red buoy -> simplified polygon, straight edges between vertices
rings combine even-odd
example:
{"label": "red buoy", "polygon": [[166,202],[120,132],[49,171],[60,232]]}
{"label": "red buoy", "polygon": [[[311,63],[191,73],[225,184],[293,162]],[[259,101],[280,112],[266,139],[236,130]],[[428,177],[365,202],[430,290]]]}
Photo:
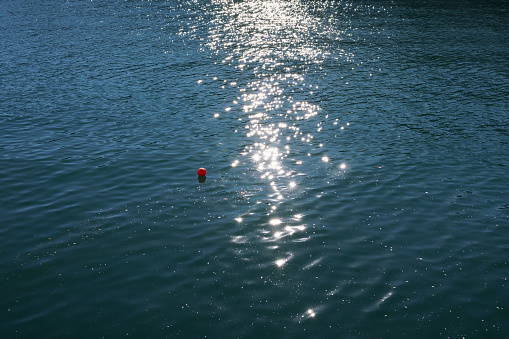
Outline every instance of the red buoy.
{"label": "red buoy", "polygon": [[199,168],[197,172],[199,176],[205,176],[207,171],[206,170],[205,168]]}

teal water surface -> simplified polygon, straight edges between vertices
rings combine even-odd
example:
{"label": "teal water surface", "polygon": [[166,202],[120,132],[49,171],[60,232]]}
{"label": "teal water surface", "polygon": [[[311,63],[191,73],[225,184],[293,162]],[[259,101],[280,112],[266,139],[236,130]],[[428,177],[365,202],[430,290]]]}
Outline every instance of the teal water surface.
{"label": "teal water surface", "polygon": [[[0,1],[0,316],[0,338],[118,337],[161,338],[395,338],[504,338],[509,336],[509,264],[509,193],[507,177],[509,166],[509,4],[505,1],[314,1],[310,0],[80,1]],[[201,166],[208,170],[206,178],[199,179],[196,172]]]}

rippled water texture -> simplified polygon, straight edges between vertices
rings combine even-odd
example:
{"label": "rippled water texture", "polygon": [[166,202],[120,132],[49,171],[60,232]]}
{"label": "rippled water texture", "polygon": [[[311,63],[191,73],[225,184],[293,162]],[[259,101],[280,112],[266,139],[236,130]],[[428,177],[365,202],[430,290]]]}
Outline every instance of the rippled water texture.
{"label": "rippled water texture", "polygon": [[[319,338],[504,338],[508,333],[509,191],[507,187],[509,130],[509,5],[504,1],[313,1],[309,0],[79,1],[0,1],[0,277],[0,338],[110,337]],[[196,170],[205,166],[208,176],[199,179]]]}

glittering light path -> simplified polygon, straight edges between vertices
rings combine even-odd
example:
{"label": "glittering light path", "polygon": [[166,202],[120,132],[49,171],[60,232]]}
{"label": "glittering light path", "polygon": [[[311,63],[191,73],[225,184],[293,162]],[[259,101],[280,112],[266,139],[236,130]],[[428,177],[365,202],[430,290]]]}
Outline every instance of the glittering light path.
{"label": "glittering light path", "polygon": [[[231,163],[231,168],[243,168],[256,176],[257,186],[264,186],[256,201],[250,201],[249,209],[234,218],[241,231],[232,236],[232,243],[244,245],[234,254],[246,261],[259,255],[253,249],[251,255],[245,245],[258,249],[260,243],[268,254],[256,260],[271,260],[268,265],[281,272],[295,259],[299,244],[308,241],[313,233],[306,221],[305,212],[301,211],[295,198],[304,195],[310,186],[306,181],[315,174],[308,171],[318,166],[343,175],[348,168],[345,160],[331,154],[320,134],[325,127],[340,132],[350,124],[330,117],[319,105],[320,99],[316,96],[321,89],[306,78],[310,72],[322,72],[321,64],[328,60],[342,58],[346,60],[352,56],[340,51],[331,56],[323,42],[309,41],[310,29],[316,37],[318,32],[331,36],[342,34],[318,18],[310,15],[304,6],[296,1],[275,2],[251,1],[232,3],[228,1],[215,1],[218,9],[207,45],[210,50],[221,58],[224,65],[236,70],[241,75],[233,80],[214,78],[216,82],[238,88],[238,96],[221,112],[213,113],[216,119],[226,115],[235,116],[245,129],[234,132],[245,133],[247,141],[244,148]],[[319,308],[308,308],[300,315],[294,315],[297,321],[314,318]],[[305,270],[322,260],[317,258],[300,269]],[[253,219],[254,214],[263,216]]]}
{"label": "glittering light path", "polygon": [[[278,239],[306,229],[300,214],[282,220],[278,215],[278,208],[284,201],[302,193],[301,183],[309,173],[304,173],[305,165],[321,163],[343,173],[348,167],[342,159],[331,157],[325,149],[326,145],[317,137],[326,123],[341,131],[350,124],[338,125],[338,119],[331,119],[314,100],[319,87],[306,81],[306,74],[311,70],[321,70],[320,64],[330,58],[330,53],[320,44],[308,40],[309,30],[328,32],[323,34],[338,34],[320,20],[308,14],[305,8],[298,2],[277,2],[253,1],[236,3],[216,1],[219,11],[207,45],[216,54],[223,57],[222,63],[237,69],[244,75],[244,82],[233,81],[229,84],[238,88],[240,95],[221,113],[215,113],[215,118],[225,114],[239,114],[238,120],[243,124],[248,142],[244,150],[232,163],[232,167],[244,166],[257,171],[259,177],[270,189],[266,197],[270,206],[267,213],[271,216],[268,223],[273,238]],[[290,257],[275,260],[276,266],[283,267]],[[242,222],[242,216],[237,216],[235,221]],[[340,53],[346,60],[352,56]]]}

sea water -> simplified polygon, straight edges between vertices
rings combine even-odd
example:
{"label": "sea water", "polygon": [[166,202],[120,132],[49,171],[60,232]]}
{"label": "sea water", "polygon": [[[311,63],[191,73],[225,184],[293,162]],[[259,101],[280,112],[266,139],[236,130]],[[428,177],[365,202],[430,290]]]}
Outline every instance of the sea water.
{"label": "sea water", "polygon": [[[509,152],[509,5],[507,1],[391,1],[231,0],[159,1],[1,0],[0,5],[0,332],[1,338],[100,338],[105,337],[182,338],[502,338],[508,336],[509,298]],[[199,167],[207,168],[206,178],[196,176]]]}

